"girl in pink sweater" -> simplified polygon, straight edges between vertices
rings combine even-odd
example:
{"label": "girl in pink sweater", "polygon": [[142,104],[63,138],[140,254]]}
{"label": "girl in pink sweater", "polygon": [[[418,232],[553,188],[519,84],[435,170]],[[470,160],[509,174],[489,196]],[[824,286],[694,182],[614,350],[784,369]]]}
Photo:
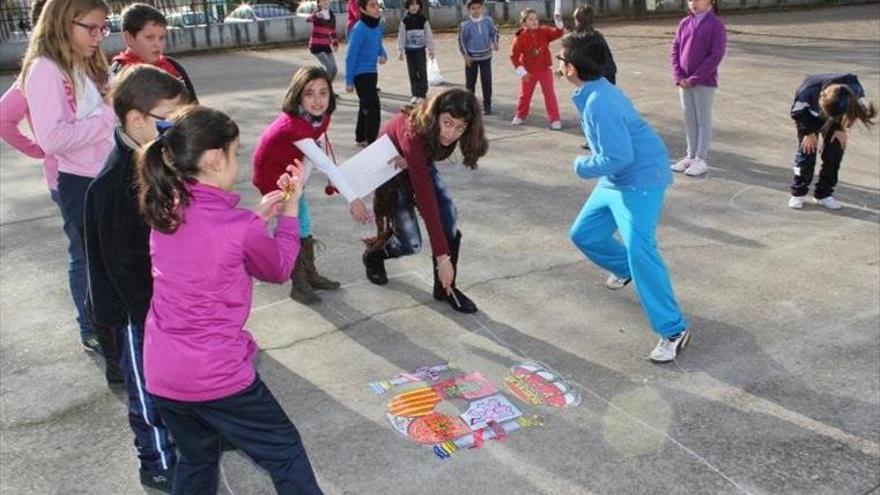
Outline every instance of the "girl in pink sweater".
{"label": "girl in pink sweater", "polygon": [[100,347],[92,326],[85,313],[87,279],[82,245],[85,192],[89,184],[101,169],[112,147],[112,136],[116,121],[115,114],[105,98],[108,69],[107,61],[101,49],[102,40],[110,31],[104,22],[110,10],[102,0],[54,0],[47,3],[35,27],[22,66],[21,87],[28,104],[36,142],[43,151],[57,160],[58,172],[58,201],[69,242],[70,263],[69,272],[70,289],[77,308],[81,342],[86,350],[99,351]]}
{"label": "girl in pink sweater", "polygon": [[[141,213],[152,229],[150,239],[153,282],[153,294],[145,325],[144,368],[147,389],[155,398],[157,406],[177,442],[179,453],[172,494],[216,493],[221,438],[225,438],[269,472],[278,493],[321,494],[296,428],[256,372],[253,360],[259,349],[245,326],[252,304],[253,277],[269,282],[285,282],[300,251],[298,207],[301,190],[301,164],[288,166],[276,181],[277,188],[265,195],[254,211],[237,207],[240,197],[233,191],[238,170],[239,130],[235,122],[221,112],[193,105],[159,124],[160,136],[141,150],[138,162]],[[268,233],[267,222],[277,216],[274,237]]]}

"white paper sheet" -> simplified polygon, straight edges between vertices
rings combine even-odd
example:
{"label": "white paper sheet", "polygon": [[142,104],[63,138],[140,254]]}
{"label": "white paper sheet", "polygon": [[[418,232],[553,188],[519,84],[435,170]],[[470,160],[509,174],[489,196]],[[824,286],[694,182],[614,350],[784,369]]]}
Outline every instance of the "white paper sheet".
{"label": "white paper sheet", "polygon": [[347,179],[349,184],[359,198],[367,196],[379,186],[395,176],[400,170],[395,169],[393,163],[388,162],[400,154],[387,135],[383,135],[369,146],[344,162],[338,167]]}

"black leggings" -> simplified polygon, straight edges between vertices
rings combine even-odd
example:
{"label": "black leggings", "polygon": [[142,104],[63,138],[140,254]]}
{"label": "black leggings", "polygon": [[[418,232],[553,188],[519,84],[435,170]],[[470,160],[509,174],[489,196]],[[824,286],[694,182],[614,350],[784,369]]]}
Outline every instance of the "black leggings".
{"label": "black leggings", "polygon": [[365,74],[360,74],[354,77],[354,86],[359,99],[359,109],[355,132],[355,137],[357,142],[364,142],[371,143],[376,140],[379,132],[381,113],[380,101],[377,90],[378,73],[367,73]]}

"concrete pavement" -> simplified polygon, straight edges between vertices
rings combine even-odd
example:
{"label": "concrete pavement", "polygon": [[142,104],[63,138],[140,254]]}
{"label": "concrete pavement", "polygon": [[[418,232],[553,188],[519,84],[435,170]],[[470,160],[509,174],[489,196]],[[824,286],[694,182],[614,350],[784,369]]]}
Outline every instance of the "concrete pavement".
{"label": "concrete pavement", "polygon": [[[321,180],[309,184],[315,234],[327,244],[318,265],[345,286],[309,309],[287,299],[287,287],[258,284],[249,325],[260,344],[259,371],[299,429],[319,480],[327,494],[756,494],[880,494],[880,181],[878,128],[853,130],[835,195],[847,206],[836,213],[813,206],[795,212],[785,206],[796,133],[787,113],[794,90],[807,72],[856,71],[874,102],[880,101],[880,5],[871,5],[726,16],[730,43],[716,96],[714,136],[707,178],[678,177],[669,191],[658,239],[682,306],[696,335],[678,362],[658,367],[645,358],[655,343],[631,288],[612,293],[601,287],[606,275],[582,257],[567,238],[568,227],[594,184],[576,179],[570,165],[583,139],[564,82],[556,85],[566,127],[562,132],[549,131],[538,94],[525,126],[509,126],[519,85],[506,57],[513,34],[506,32],[495,65],[495,115],[486,119],[491,149],[475,172],[453,165],[441,168],[459,208],[464,236],[459,285],[482,309],[474,316],[459,315],[430,298],[430,261],[427,253],[387,263],[392,283],[379,289],[364,280],[360,239],[372,232],[351,222],[342,200],[323,196]],[[0,172],[0,494],[142,494],[123,399],[106,388],[99,363],[80,351],[66,283],[65,242],[57,209],[49,200],[37,165],[3,145]],[[376,397],[366,390],[368,382],[447,359],[457,370],[481,372],[499,387],[509,366],[528,359],[548,364],[578,386],[585,400],[579,407],[561,410],[523,406],[525,412],[543,415],[545,424],[444,460],[393,432],[383,415],[388,396]],[[182,58],[205,104],[227,111],[242,127],[244,166],[262,129],[275,117],[292,70],[314,60],[303,47],[264,51],[246,51]],[[677,158],[683,154],[684,138],[677,93],[670,82],[667,53],[677,19],[601,23],[619,65],[618,81]],[[220,494],[273,494],[269,477],[239,453],[224,453]],[[394,59],[379,69],[384,120],[409,99],[405,64]],[[355,96],[344,94],[330,132],[339,157],[354,154]],[[449,85],[463,85],[463,68],[451,32],[440,36],[438,58]],[[248,166],[242,167],[238,188],[247,203],[256,203]]]}

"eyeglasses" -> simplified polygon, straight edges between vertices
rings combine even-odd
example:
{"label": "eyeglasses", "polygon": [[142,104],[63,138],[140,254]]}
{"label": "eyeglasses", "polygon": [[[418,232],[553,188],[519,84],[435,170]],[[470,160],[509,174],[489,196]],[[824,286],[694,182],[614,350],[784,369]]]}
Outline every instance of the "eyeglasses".
{"label": "eyeglasses", "polygon": [[105,37],[109,36],[111,31],[109,25],[96,25],[83,23],[75,20],[72,23],[78,26],[87,29],[89,36],[93,38],[97,38],[98,36]]}
{"label": "eyeglasses", "polygon": [[166,121],[167,119],[167,117],[165,117],[159,116],[150,112],[143,112],[144,114],[157,120],[158,121]]}
{"label": "eyeglasses", "polygon": [[560,55],[556,55],[555,58],[560,61],[566,64],[570,63],[569,60],[564,57]]}

